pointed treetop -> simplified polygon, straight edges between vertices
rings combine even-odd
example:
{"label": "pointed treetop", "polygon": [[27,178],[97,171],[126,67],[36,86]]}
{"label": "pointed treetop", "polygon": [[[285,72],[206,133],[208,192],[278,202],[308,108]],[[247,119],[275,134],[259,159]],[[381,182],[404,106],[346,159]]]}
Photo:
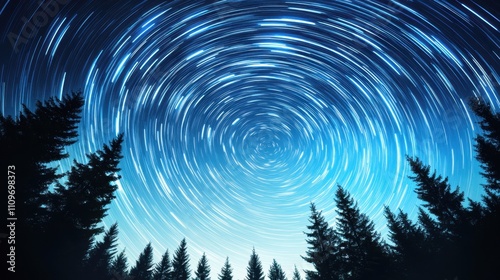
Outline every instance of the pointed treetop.
{"label": "pointed treetop", "polygon": [[196,269],[195,276],[197,276],[193,279],[198,280],[210,280],[210,266],[208,265],[208,261],[205,253],[204,252],[198,264],[197,271]]}
{"label": "pointed treetop", "polygon": [[190,277],[191,272],[190,267],[189,260],[189,256],[187,252],[187,243],[185,238],[184,238],[175,252],[172,264],[173,271],[172,274],[173,279],[180,280],[188,280]]}
{"label": "pointed treetop", "polygon": [[472,109],[477,116],[481,118],[479,124],[484,133],[476,136],[475,150],[476,152],[476,158],[479,162],[482,169],[481,175],[485,177],[487,183],[483,185],[486,194],[483,199],[489,212],[500,213],[500,113],[494,113],[489,103],[479,99],[471,99],[470,104]]}
{"label": "pointed treetop", "polygon": [[247,275],[245,279],[248,280],[264,280],[264,274],[261,262],[257,254],[256,253],[255,248],[253,248],[249,263],[247,269]]}
{"label": "pointed treetop", "polygon": [[227,257],[224,265],[221,270],[221,272],[218,277],[218,280],[233,280],[232,271],[232,270],[231,266],[229,262],[229,258]]}
{"label": "pointed treetop", "polygon": [[125,249],[124,248],[118,256],[112,262],[110,271],[113,276],[118,279],[126,279],[128,275],[128,266],[127,259],[125,253]]}
{"label": "pointed treetop", "polygon": [[294,269],[292,280],[302,280],[299,270],[298,270],[296,265],[295,264]]}
{"label": "pointed treetop", "polygon": [[135,278],[136,279],[151,280],[152,278],[153,266],[153,249],[150,242],[149,242],[139,256],[138,260],[136,261],[136,265],[132,268],[130,272],[130,276]]}
{"label": "pointed treetop", "polygon": [[169,255],[169,253],[168,248],[165,253],[163,255],[160,262],[157,264],[153,273],[153,279],[156,280],[171,280],[172,278],[172,267]]}
{"label": "pointed treetop", "polygon": [[464,194],[458,187],[452,191],[447,179],[437,175],[435,170],[431,175],[430,170],[430,166],[424,164],[417,158],[406,157],[414,174],[414,175],[408,177],[411,179],[418,185],[415,191],[420,199],[424,202],[424,207],[440,221],[440,228],[450,234],[455,233],[457,226],[464,222],[465,214],[466,211],[462,204],[464,200]]}
{"label": "pointed treetop", "polygon": [[270,267],[268,276],[269,278],[269,280],[285,280],[287,279],[285,274],[281,267],[274,258],[273,261]]}

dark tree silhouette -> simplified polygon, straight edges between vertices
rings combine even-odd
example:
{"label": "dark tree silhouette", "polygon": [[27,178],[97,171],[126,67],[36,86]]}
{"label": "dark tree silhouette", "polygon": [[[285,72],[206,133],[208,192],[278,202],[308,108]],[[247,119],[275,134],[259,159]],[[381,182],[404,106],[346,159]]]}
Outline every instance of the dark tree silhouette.
{"label": "dark tree silhouette", "polygon": [[458,276],[464,278],[468,278],[473,277],[472,272],[473,266],[470,257],[475,249],[473,245],[474,223],[471,219],[473,215],[470,209],[474,209],[474,204],[469,208],[463,207],[464,195],[458,187],[452,191],[447,178],[437,177],[435,170],[431,175],[429,166],[425,166],[419,159],[407,157],[409,164],[414,175],[408,177],[417,183],[416,192],[418,196],[424,203],[424,207],[428,212],[423,209],[419,209],[419,221],[425,231],[427,243],[426,247],[430,249],[432,255],[428,258],[433,260],[434,266],[430,269],[434,271],[435,276],[443,278],[453,278]]}
{"label": "dark tree silhouette", "polygon": [[294,270],[292,280],[302,280],[300,273],[296,266],[295,265]]}
{"label": "dark tree silhouette", "polygon": [[407,157],[409,164],[414,175],[408,177],[417,183],[417,187],[415,191],[420,199],[424,202],[424,207],[437,218],[439,230],[442,232],[445,238],[451,238],[460,234],[459,229],[461,225],[465,222],[466,211],[462,204],[464,201],[464,194],[460,191],[458,187],[452,191],[447,178],[442,178],[441,176],[437,176],[435,170],[431,176],[429,166],[425,166],[418,158],[413,158]]}
{"label": "dark tree silhouette", "polygon": [[[51,98],[45,102],[37,101],[35,113],[31,111],[24,105],[19,117],[16,121],[11,117],[0,116],[0,143],[2,167],[7,171],[7,165],[16,165],[16,194],[19,199],[17,213],[20,218],[19,224],[39,230],[39,226],[43,226],[46,219],[46,211],[45,206],[49,186],[64,175],[56,173],[57,167],[48,167],[48,164],[69,157],[65,151],[66,147],[76,142],[77,132],[77,126],[80,120],[80,115],[83,105],[83,99],[81,91],[70,95],[65,95],[61,101]],[[30,176],[20,176],[22,174]]]}
{"label": "dark tree silhouette", "polygon": [[[191,274],[186,239],[182,240],[171,261],[167,250],[153,270],[153,250],[149,242],[128,274],[125,250],[115,257],[118,229],[115,223],[104,233],[102,222],[116,191],[123,138],[121,134],[100,150],[88,155],[86,164],[74,161],[71,170],[64,174],[57,173],[56,162],[69,156],[64,150],[76,141],[76,130],[83,104],[82,93],[72,93],[61,100],[51,99],[44,103],[38,101],[34,113],[25,106],[17,119],[0,116],[0,162],[4,169],[15,171],[17,209],[16,238],[18,271],[24,271],[41,279],[83,279],[188,280]],[[385,215],[388,222],[390,245],[386,245],[375,230],[373,222],[361,212],[351,195],[339,185],[335,195],[337,220],[334,228],[330,227],[312,202],[307,235],[308,250],[302,258],[314,266],[314,270],[305,271],[307,280],[422,279],[496,279],[500,240],[500,114],[492,111],[491,106],[480,100],[472,99],[470,104],[484,133],[476,136],[477,159],[481,165],[486,182],[483,186],[485,194],[481,203],[468,199],[469,205],[464,207],[464,195],[459,188],[452,189],[447,179],[439,176],[417,158],[406,157],[413,173],[410,177],[417,185],[415,191],[423,204],[419,209],[417,223],[412,222],[402,210],[395,214],[385,207]],[[246,280],[263,280],[265,275],[254,247],[247,269]],[[205,253],[198,264],[194,280],[210,279],[210,269]],[[280,265],[274,259],[269,270],[269,280],[287,279]],[[217,279],[232,280],[232,271],[228,257]],[[295,266],[292,280],[302,279]],[[103,233],[102,241],[94,241]]]}
{"label": "dark tree silhouette", "polygon": [[481,174],[485,177],[487,183],[483,185],[485,193],[483,200],[486,206],[479,210],[477,204],[471,206],[472,219],[475,221],[479,215],[479,223],[475,226],[474,239],[476,242],[470,245],[474,248],[474,270],[470,273],[478,279],[494,279],[498,274],[497,266],[498,264],[498,257],[496,257],[500,251],[500,211],[500,112],[494,113],[490,105],[483,100],[475,99],[470,99],[470,105],[475,114],[480,118],[479,123],[482,130],[482,134],[478,134],[475,139],[476,160],[477,158],[483,171]]}
{"label": "dark tree silhouette", "polygon": [[128,279],[128,264],[125,252],[125,248],[124,250],[120,252],[116,258],[112,261],[110,268],[111,273],[112,277],[109,279],[114,279],[123,280]]}
{"label": "dark tree silhouette", "polygon": [[[64,175],[57,173],[57,168],[51,164],[68,157],[65,148],[76,142],[77,135],[77,126],[80,120],[80,115],[83,105],[83,94],[78,92],[64,96],[62,100],[51,98],[43,103],[38,100],[34,113],[25,106],[17,119],[0,115],[0,166],[5,170],[9,170],[15,173],[16,220],[16,245],[17,271],[21,273],[29,271],[38,273],[39,277],[49,277],[48,272],[45,241],[44,240],[48,215],[46,205],[50,186]],[[8,243],[4,242],[2,247]]]}
{"label": "dark tree silhouette", "polygon": [[[19,219],[16,226],[18,248],[18,270],[35,274],[41,279],[77,279],[83,277],[82,264],[89,251],[93,238],[103,230],[98,226],[105,214],[107,206],[114,197],[113,193],[116,187],[113,183],[118,178],[122,139],[121,135],[101,150],[89,155],[89,161],[86,165],[75,162],[70,172],[66,174],[58,174],[53,163],[69,156],[65,151],[66,147],[76,142],[77,132],[76,130],[83,104],[82,93],[74,93],[66,96],[61,100],[51,99],[44,103],[38,101],[34,113],[23,105],[23,111],[15,121],[12,117],[0,117],[0,136],[1,166],[14,166],[16,173],[16,198],[17,203],[16,215]],[[64,185],[58,181],[67,175]],[[54,191],[49,190],[54,185]]]}
{"label": "dark tree silhouette", "polygon": [[218,276],[218,280],[233,280],[232,271],[232,270],[231,266],[229,262],[229,258],[226,258],[225,264],[224,265],[221,270],[221,272]]}
{"label": "dark tree silhouette", "polygon": [[270,267],[268,276],[269,280],[287,280],[285,273],[282,269],[280,265],[277,263],[275,259],[273,259],[273,261]]}
{"label": "dark tree silhouette", "polygon": [[478,123],[483,131],[483,135],[477,135],[475,147],[477,155],[476,158],[480,163],[483,170],[482,174],[488,182],[484,186],[486,194],[484,199],[489,211],[500,211],[500,113],[494,113],[492,110],[490,105],[479,99],[470,99],[470,105],[475,114],[482,119]]}
{"label": "dark tree silhouette", "polygon": [[188,280],[190,277],[191,272],[190,269],[189,260],[189,256],[187,252],[187,244],[185,239],[183,239],[175,252],[172,264],[173,270],[172,275],[172,279],[175,280]]}
{"label": "dark tree silhouette", "polygon": [[163,255],[161,260],[156,266],[153,275],[153,279],[156,280],[171,280],[172,278],[172,266],[171,264],[168,250],[166,250],[166,251]]}
{"label": "dark tree silhouette", "polygon": [[118,230],[118,226],[115,222],[108,230],[105,234],[102,241],[95,242],[95,243],[89,252],[87,260],[85,262],[85,266],[84,273],[87,274],[87,279],[102,279],[108,280],[112,277],[111,271],[111,267],[112,261],[116,253],[117,240]]}
{"label": "dark tree silhouette", "polygon": [[338,246],[337,248],[338,239],[333,230],[329,226],[322,215],[321,211],[317,211],[315,204],[311,203],[310,207],[311,213],[309,220],[310,224],[307,228],[310,232],[305,233],[307,237],[306,241],[308,244],[308,251],[306,251],[306,256],[301,256],[304,260],[314,265],[315,270],[305,270],[306,278],[311,280],[328,279],[337,279],[339,271],[338,272],[339,266],[335,265],[339,263],[336,259],[338,256]]}
{"label": "dark tree silhouette", "polygon": [[388,221],[389,234],[389,238],[392,243],[390,246],[393,258],[395,262],[395,270],[393,275],[394,279],[406,279],[411,280],[432,279],[432,267],[429,262],[431,256],[428,247],[424,230],[410,220],[407,214],[400,210],[398,215],[393,214],[388,207],[385,207],[385,215]]}
{"label": "dark tree silhouette", "polygon": [[138,260],[136,262],[135,266],[131,268],[130,273],[130,277],[137,280],[152,280],[153,264],[153,248],[149,242],[139,256]]}
{"label": "dark tree silhouette", "polygon": [[81,270],[82,261],[90,248],[93,237],[102,232],[102,226],[98,225],[105,216],[107,208],[114,196],[114,192],[118,186],[113,182],[120,178],[117,174],[119,170],[118,165],[121,155],[121,147],[123,140],[123,135],[119,135],[116,139],[112,140],[109,146],[104,144],[103,149],[88,155],[88,164],[82,164],[75,161],[73,166],[68,174],[68,179],[64,186],[58,183],[55,188],[54,192],[49,194],[48,208],[51,213],[47,226],[47,251],[51,253],[48,266],[57,275],[53,277],[73,278],[83,274]]}
{"label": "dark tree silhouette", "polygon": [[248,280],[264,280],[264,274],[261,262],[258,256],[255,251],[255,248],[253,248],[249,263],[247,267],[247,275],[245,279]]}
{"label": "dark tree silhouette", "polygon": [[194,280],[210,280],[210,267],[208,264],[208,262],[205,254],[203,254],[199,262],[198,263],[197,269],[195,272],[195,276]]}
{"label": "dark tree silhouette", "polygon": [[387,270],[388,264],[388,258],[386,254],[384,246],[381,241],[380,235],[374,230],[374,225],[365,214],[360,213],[359,209],[349,193],[340,186],[338,187],[335,198],[338,216],[335,230],[339,238],[340,254],[341,257],[340,262],[342,279],[388,279],[388,274]]}

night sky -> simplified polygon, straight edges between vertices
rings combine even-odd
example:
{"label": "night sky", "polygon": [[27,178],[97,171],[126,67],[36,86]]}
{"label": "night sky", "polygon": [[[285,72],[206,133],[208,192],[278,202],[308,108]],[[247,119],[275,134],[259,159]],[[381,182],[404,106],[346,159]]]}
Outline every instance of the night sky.
{"label": "night sky", "polygon": [[83,91],[85,100],[78,142],[69,148],[70,158],[59,163],[61,172],[67,171],[73,159],[83,162],[86,154],[97,150],[119,133],[125,133],[120,187],[104,221],[107,228],[116,220],[119,225],[119,250],[125,248],[131,266],[148,242],[152,242],[156,262],[167,249],[172,253],[185,236],[193,270],[202,253],[206,252],[214,280],[228,255],[236,279],[243,279],[253,246],[259,254],[266,274],[274,257],[290,278],[295,264],[300,270],[312,267],[300,258],[307,249],[305,237],[310,202],[315,202],[331,224],[335,219],[334,191],[338,183],[346,188],[359,203],[359,207],[375,221],[378,232],[386,233],[383,205],[406,211],[415,219],[418,204],[405,155],[416,156],[444,176],[449,176],[452,187],[459,185],[470,198],[479,199],[482,194],[480,168],[474,157],[473,140],[478,131],[477,119],[467,105],[469,97],[482,97],[498,111],[500,107],[500,10],[495,1],[371,1],[367,0],[295,1],[68,1],[23,1],[8,0],[0,5],[0,106],[3,115],[18,115],[22,103],[33,109],[36,101],[78,90]]}

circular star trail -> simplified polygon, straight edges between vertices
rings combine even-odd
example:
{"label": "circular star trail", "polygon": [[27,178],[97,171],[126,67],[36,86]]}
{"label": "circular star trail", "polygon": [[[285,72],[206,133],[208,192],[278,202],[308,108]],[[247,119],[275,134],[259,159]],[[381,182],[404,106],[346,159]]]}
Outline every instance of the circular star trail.
{"label": "circular star trail", "polygon": [[2,44],[0,81],[3,114],[18,114],[23,103],[32,108],[35,101],[81,89],[86,100],[79,129],[80,141],[69,149],[71,158],[60,163],[61,171],[68,170],[73,158],[84,162],[86,153],[95,151],[119,133],[125,133],[124,152],[119,188],[105,220],[106,225],[118,221],[120,246],[127,248],[129,263],[133,263],[148,241],[152,241],[156,261],[167,248],[172,252],[183,237],[187,238],[192,267],[206,251],[214,278],[228,255],[237,277],[242,278],[253,246],[267,269],[274,257],[291,276],[294,263],[299,268],[309,268],[300,257],[307,250],[305,235],[310,202],[315,202],[332,224],[335,218],[332,188],[339,184],[346,188],[384,234],[383,206],[402,209],[414,217],[418,205],[405,155],[416,156],[463,189],[468,196],[479,200],[481,193],[479,167],[474,159],[473,140],[479,129],[467,103],[470,97],[482,97],[499,110],[500,29],[498,8],[487,2],[432,1],[428,4],[411,1],[213,1],[122,1],[114,3],[52,1],[52,5],[9,2],[0,7]]}

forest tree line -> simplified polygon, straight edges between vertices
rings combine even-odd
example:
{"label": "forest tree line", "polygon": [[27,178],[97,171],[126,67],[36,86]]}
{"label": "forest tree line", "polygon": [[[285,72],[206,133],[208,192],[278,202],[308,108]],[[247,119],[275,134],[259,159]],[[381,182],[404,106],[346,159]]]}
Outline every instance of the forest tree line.
{"label": "forest tree line", "polygon": [[[53,163],[69,157],[65,149],[77,141],[77,130],[84,101],[82,92],[65,95],[61,100],[52,98],[44,102],[37,102],[34,112],[24,106],[18,117],[0,116],[0,143],[2,168],[15,165],[15,216],[15,270],[8,279],[66,279],[203,280],[210,279],[211,268],[204,253],[192,272],[185,238],[172,254],[167,250],[158,263],[154,263],[151,243],[147,244],[133,265],[129,265],[124,251],[117,252],[118,224],[114,224],[105,231],[101,223],[116,192],[123,138],[121,134],[97,151],[87,155],[87,162],[81,163],[74,160],[71,169],[65,173],[59,173]],[[498,272],[500,239],[500,113],[495,113],[487,103],[477,99],[471,99],[469,105],[478,118],[482,133],[476,136],[474,148],[486,182],[483,186],[484,194],[481,201],[466,199],[459,187],[451,188],[447,178],[439,175],[417,157],[406,157],[416,186],[415,191],[422,203],[418,211],[418,219],[413,221],[401,210],[384,209],[389,233],[387,242],[374,228],[374,224],[367,215],[361,212],[356,202],[343,187],[338,186],[334,196],[337,216],[334,224],[329,226],[320,210],[311,202],[309,222],[305,234],[308,247],[302,258],[314,268],[304,271],[306,280],[423,279],[496,279]],[[275,259],[266,272],[254,248],[248,261],[246,280],[269,280],[302,279],[297,268],[287,276]],[[217,278],[221,280],[233,280],[233,271],[228,257]],[[1,252],[8,252],[10,245],[6,242],[0,242]],[[4,263],[5,271],[12,265]]]}

